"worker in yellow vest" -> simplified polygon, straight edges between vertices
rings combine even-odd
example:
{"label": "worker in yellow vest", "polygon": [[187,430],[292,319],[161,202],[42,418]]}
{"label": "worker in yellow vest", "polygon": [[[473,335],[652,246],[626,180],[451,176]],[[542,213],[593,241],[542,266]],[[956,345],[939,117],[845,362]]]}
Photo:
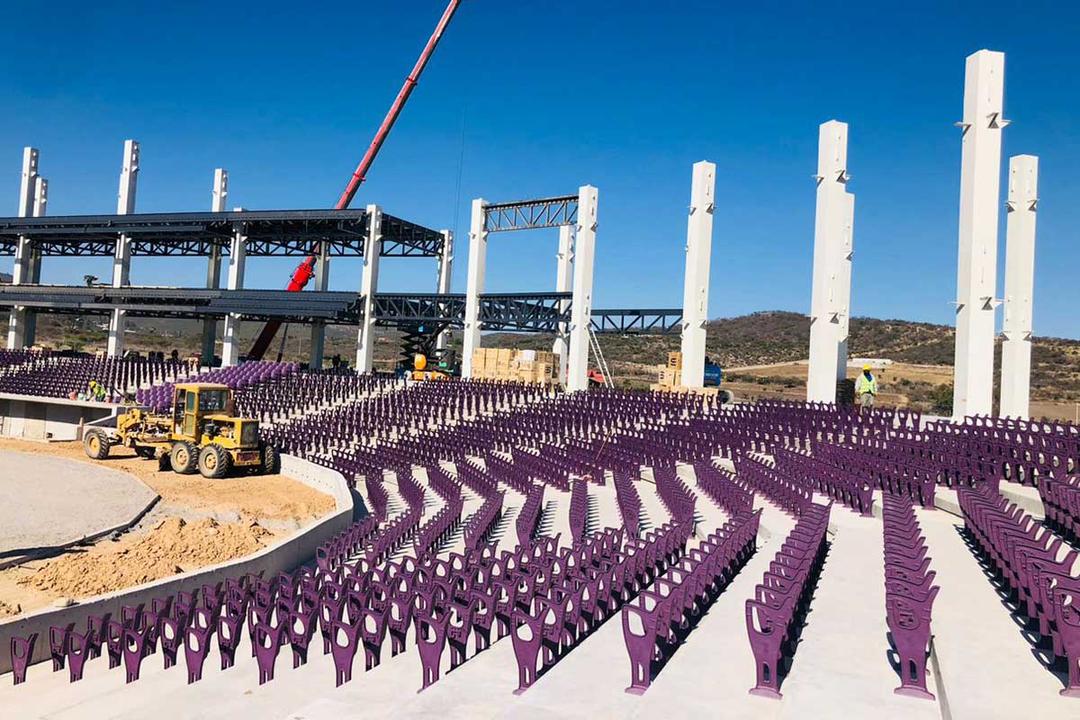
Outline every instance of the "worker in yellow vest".
{"label": "worker in yellow vest", "polygon": [[855,384],[855,389],[860,401],[861,407],[866,408],[873,408],[878,389],[876,378],[872,374],[870,365],[867,364],[862,367],[862,372],[858,377]]}

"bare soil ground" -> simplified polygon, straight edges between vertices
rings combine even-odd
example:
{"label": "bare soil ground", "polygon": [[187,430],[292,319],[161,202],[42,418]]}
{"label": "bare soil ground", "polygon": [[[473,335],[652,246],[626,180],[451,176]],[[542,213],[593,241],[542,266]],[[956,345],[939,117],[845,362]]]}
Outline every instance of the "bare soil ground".
{"label": "bare soil ground", "polygon": [[[31,561],[0,572],[0,618],[50,605],[113,591],[252,554],[334,509],[333,498],[285,476],[243,476],[215,481],[158,471],[156,462],[143,460],[122,449],[114,449],[115,455],[104,462],[111,468],[132,473],[162,496],[157,506],[130,532],[114,540],[104,540],[50,559]],[[0,448],[66,457],[91,464],[78,443],[38,443],[0,438]]]}

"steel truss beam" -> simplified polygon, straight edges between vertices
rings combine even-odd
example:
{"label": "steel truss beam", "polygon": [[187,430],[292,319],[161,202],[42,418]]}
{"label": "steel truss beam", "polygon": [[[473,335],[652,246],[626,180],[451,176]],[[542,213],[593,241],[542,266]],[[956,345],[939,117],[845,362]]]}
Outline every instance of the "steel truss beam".
{"label": "steel truss beam", "polygon": [[[233,313],[245,320],[278,320],[301,323],[319,320],[331,324],[357,325],[363,317],[363,294],[335,291],[292,293],[282,290],[237,290],[192,288],[16,285],[0,287],[0,307],[20,306],[68,314],[107,314],[118,307],[132,317],[219,318]],[[480,296],[480,318],[484,331],[557,332],[559,323],[569,321],[572,293],[485,294]],[[444,323],[446,327],[459,328],[464,326],[465,294],[411,294],[379,293],[375,297],[374,310],[378,326],[391,327],[409,324]],[[682,311],[678,309],[593,309],[592,326],[596,332],[619,333],[677,332],[680,327]]]}
{"label": "steel truss beam", "polygon": [[[334,324],[358,325],[363,317],[363,296],[357,293],[332,291],[292,293],[282,290],[232,290],[143,287],[69,287],[26,285],[0,287],[0,306],[22,306],[63,313],[88,314],[107,314],[119,308],[132,317],[202,318],[235,315],[245,320],[277,320],[300,323],[318,321]],[[481,312],[484,330],[509,330],[529,332],[549,332],[566,317],[560,308],[569,296],[563,292],[542,294],[502,294],[481,296]],[[381,326],[432,323],[444,323],[450,327],[462,327],[464,323],[465,294],[382,294],[375,295],[376,323]]]}
{"label": "steel truss beam", "polygon": [[575,224],[577,219],[578,205],[578,194],[560,197],[491,204],[486,205],[484,209],[484,231],[489,232],[497,232],[555,227]]}
{"label": "steel truss beam", "polygon": [[[0,255],[13,255],[19,235],[29,237],[44,256],[113,256],[118,234],[129,236],[132,256],[210,256],[215,247],[227,254],[232,236],[239,228],[247,238],[249,256],[307,256],[319,242],[327,247],[330,256],[363,257],[368,218],[365,210],[289,210],[77,216],[60,216],[37,218],[0,218]],[[383,257],[439,257],[444,240],[442,233],[383,213],[382,218]]]}
{"label": "steel truss beam", "polygon": [[680,331],[683,317],[683,309],[593,309],[590,322],[595,333],[672,333]]}

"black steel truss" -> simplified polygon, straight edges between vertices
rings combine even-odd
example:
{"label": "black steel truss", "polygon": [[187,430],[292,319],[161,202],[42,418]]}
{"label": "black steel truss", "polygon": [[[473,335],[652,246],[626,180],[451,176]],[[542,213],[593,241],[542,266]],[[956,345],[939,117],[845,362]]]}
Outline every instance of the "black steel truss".
{"label": "black steel truss", "polygon": [[[0,307],[20,306],[51,312],[82,314],[107,314],[118,308],[133,317],[202,318],[236,315],[246,320],[275,320],[300,323],[321,321],[332,324],[358,325],[363,317],[363,295],[349,292],[311,292],[293,293],[282,290],[225,290],[141,287],[71,287],[28,285],[0,286]],[[569,317],[568,293],[481,295],[480,314],[483,329],[535,332],[550,332]],[[464,327],[465,294],[380,294],[375,299],[376,323],[382,327],[425,324]],[[567,305],[565,312],[560,312],[559,304]]]}
{"label": "black steel truss", "polygon": [[[143,287],[82,287],[35,285],[0,285],[0,307],[22,306],[49,312],[84,314],[107,314],[119,308],[132,317],[219,318],[232,314],[247,320],[276,320],[299,323],[318,321],[334,324],[357,325],[363,319],[363,296],[352,292],[289,292],[282,290],[237,290]],[[480,302],[480,321],[482,330],[556,333],[560,324],[570,321],[572,295],[568,293],[520,293],[516,294],[482,294]],[[379,293],[375,299],[375,322],[381,326],[428,325],[460,328],[464,326],[466,298],[464,294],[413,294]],[[592,328],[599,333],[676,332],[681,327],[682,311],[674,309],[616,309],[592,311]]]}
{"label": "black steel truss", "polygon": [[599,333],[620,333],[624,334],[652,332],[657,333],[666,333],[680,330],[684,311],[680,309],[594,309],[591,314],[593,331]]}
{"label": "black steel truss", "polygon": [[377,293],[375,297],[375,306],[376,324],[382,326],[394,326],[406,323],[421,325],[427,323],[434,325],[446,321],[452,327],[463,327],[465,312],[465,294],[391,294]]}
{"label": "black steel truss", "polygon": [[[209,256],[215,247],[227,255],[233,235],[239,230],[246,235],[248,256],[304,256],[312,253],[318,244],[323,243],[330,256],[362,256],[369,224],[366,210],[287,210],[283,211],[253,211],[44,217],[32,218],[0,218],[0,254],[14,254],[19,236],[29,237],[44,256],[113,256],[119,234],[129,236],[132,256]],[[383,213],[381,227],[383,257],[436,257],[441,254],[444,240],[442,233]]]}
{"label": "black steel truss", "polygon": [[569,195],[560,197],[491,204],[485,206],[484,229],[488,232],[497,232],[555,227],[575,224],[578,210],[578,195]]}
{"label": "black steel truss", "polygon": [[548,293],[546,294],[504,294],[500,295],[486,294],[481,296],[480,315],[481,328],[485,330],[521,330],[545,332],[556,332],[560,323],[569,321],[572,293]]}

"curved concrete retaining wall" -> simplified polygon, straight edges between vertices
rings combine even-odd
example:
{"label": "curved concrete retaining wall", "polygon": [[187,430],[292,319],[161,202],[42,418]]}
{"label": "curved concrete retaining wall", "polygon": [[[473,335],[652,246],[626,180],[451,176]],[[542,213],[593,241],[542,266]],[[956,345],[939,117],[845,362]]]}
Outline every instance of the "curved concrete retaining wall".
{"label": "curved concrete retaining wall", "polygon": [[48,634],[50,626],[62,627],[74,622],[76,631],[85,633],[88,616],[109,613],[115,618],[120,618],[121,606],[144,603],[148,609],[153,598],[174,595],[181,590],[191,591],[205,584],[223,582],[225,578],[253,573],[271,577],[282,571],[290,571],[313,558],[317,547],[351,524],[353,511],[353,500],[345,479],[340,473],[292,456],[282,455],[282,473],[335,498],[336,508],[333,513],[254,555],[109,594],[87,599],[71,607],[43,609],[23,616],[0,622],[0,674],[10,672],[11,666],[9,649],[11,636],[25,637],[34,632],[38,633],[32,660],[35,664],[50,658]]}

